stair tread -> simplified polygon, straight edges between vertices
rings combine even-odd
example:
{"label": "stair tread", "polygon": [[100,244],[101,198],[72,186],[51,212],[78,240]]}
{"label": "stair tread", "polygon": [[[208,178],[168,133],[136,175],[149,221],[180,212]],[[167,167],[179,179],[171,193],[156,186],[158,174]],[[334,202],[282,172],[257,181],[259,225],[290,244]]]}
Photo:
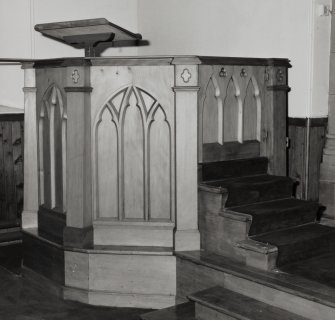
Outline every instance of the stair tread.
{"label": "stair tread", "polygon": [[318,223],[309,224],[300,226],[272,232],[267,233],[260,235],[258,235],[251,237],[254,240],[265,243],[269,243],[278,246],[282,246],[296,243],[304,241],[313,241],[313,240],[323,236],[334,235],[335,240],[335,228],[318,224]]}
{"label": "stair tread", "polygon": [[301,200],[293,198],[285,198],[287,199],[282,199],[263,202],[258,203],[232,207],[225,209],[228,211],[236,212],[248,214],[253,216],[266,215],[270,213],[278,213],[286,211],[291,211],[295,210],[299,208],[303,208],[312,206],[316,209],[319,207],[317,202]]}
{"label": "stair tread", "polygon": [[271,306],[265,303],[219,286],[215,287],[198,292],[189,296],[190,300],[217,311],[238,319],[249,320],[280,320],[284,319],[293,320],[306,320],[306,318],[276,307]]}
{"label": "stair tread", "polygon": [[150,312],[143,315],[141,315],[141,319],[144,320],[195,320],[194,303],[192,302],[185,302],[187,303],[178,304],[178,305],[163,309],[155,311]]}
{"label": "stair tread", "polygon": [[281,181],[291,181],[291,179],[287,177],[283,176],[279,176],[264,174],[261,174],[257,175],[253,175],[224,179],[209,181],[206,182],[206,184],[212,186],[217,187],[228,188],[226,187],[236,186],[236,187],[248,184],[252,184],[256,186],[261,185],[278,182]]}
{"label": "stair tread", "polygon": [[233,216],[236,215],[240,216],[242,214],[247,215],[252,217],[252,221],[248,235],[253,236],[259,234],[267,233],[273,231],[280,230],[310,223],[315,222],[317,215],[319,204],[316,202],[300,200],[293,198],[287,198],[285,199],[274,200],[239,206],[226,208],[225,212]]}

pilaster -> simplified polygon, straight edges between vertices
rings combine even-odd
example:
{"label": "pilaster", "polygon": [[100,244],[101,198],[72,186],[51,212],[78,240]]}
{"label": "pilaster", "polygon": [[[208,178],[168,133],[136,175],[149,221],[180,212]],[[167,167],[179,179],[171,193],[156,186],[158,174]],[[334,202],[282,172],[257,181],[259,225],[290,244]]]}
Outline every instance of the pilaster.
{"label": "pilaster", "polygon": [[266,156],[269,160],[269,168],[268,170],[270,174],[286,176],[286,151],[287,113],[288,93],[290,89],[287,84],[287,66],[270,66],[266,68],[265,79],[266,83],[265,100],[262,112],[261,155]]}
{"label": "pilaster", "polygon": [[91,169],[91,122],[90,93],[93,89],[89,86],[90,82],[90,67],[82,66],[80,67],[68,67],[66,73],[66,85],[65,89],[67,97],[67,197],[68,201],[66,219],[66,227],[64,231],[64,244],[80,247],[92,242],[92,229],[90,228],[92,224],[92,192],[91,188],[92,184]]}
{"label": "pilaster", "polygon": [[198,89],[198,65],[175,65],[175,82],[176,86],[173,89],[175,93],[176,133],[176,216],[175,251],[195,250],[200,250],[200,234],[198,228],[198,197],[197,190],[198,186],[197,173],[197,135],[197,130],[198,114],[197,109]]}
{"label": "pilaster", "polygon": [[37,148],[37,134],[36,111],[36,74],[34,69],[31,64],[23,64],[24,74],[24,110],[25,114],[24,123],[24,199],[22,217],[22,225],[23,229],[37,227],[38,196],[38,170],[37,163],[38,165]]}

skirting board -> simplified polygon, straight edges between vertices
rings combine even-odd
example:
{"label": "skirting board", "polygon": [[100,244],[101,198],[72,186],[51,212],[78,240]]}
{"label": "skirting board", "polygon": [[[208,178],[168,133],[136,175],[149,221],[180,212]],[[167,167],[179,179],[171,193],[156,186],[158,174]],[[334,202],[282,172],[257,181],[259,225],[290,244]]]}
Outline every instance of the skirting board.
{"label": "skirting board", "polygon": [[168,307],[175,305],[175,295],[141,294],[132,293],[128,294],[113,292],[107,292],[87,290],[69,287],[65,287],[63,291],[63,296],[65,300],[69,300],[76,301],[92,305],[103,306],[128,307],[141,308],[160,309]]}

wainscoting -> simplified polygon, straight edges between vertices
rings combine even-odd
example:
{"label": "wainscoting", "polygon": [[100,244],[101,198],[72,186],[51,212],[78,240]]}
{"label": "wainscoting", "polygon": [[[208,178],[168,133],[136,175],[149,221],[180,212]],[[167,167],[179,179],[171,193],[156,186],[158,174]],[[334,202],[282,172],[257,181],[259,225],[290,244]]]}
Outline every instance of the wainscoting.
{"label": "wainscoting", "polygon": [[327,118],[288,118],[288,134],[289,140],[288,157],[288,174],[299,183],[296,189],[296,197],[299,199],[318,200],[319,196],[320,165],[322,156],[322,151],[324,146],[327,127]]}
{"label": "wainscoting", "polygon": [[0,221],[8,221],[15,220],[21,216],[23,204],[23,124],[24,114],[0,114]]}

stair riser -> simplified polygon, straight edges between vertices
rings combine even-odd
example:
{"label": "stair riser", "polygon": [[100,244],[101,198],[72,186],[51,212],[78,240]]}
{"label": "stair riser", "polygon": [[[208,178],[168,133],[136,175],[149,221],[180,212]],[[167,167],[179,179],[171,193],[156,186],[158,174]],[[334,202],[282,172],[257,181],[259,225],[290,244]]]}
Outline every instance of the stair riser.
{"label": "stair riser", "polygon": [[205,251],[227,256],[241,261],[246,259],[236,245],[236,243],[246,238],[250,223],[247,221],[241,221],[235,220],[209,213],[202,213],[200,218],[199,216],[199,228],[201,235],[201,246]]}
{"label": "stair riser", "polygon": [[294,209],[291,211],[279,212],[275,212],[262,217],[254,216],[249,232],[249,236],[283,229],[297,226],[309,223],[314,222],[316,218],[316,210],[312,207],[307,208],[303,207],[298,209]]}
{"label": "stair riser", "polygon": [[334,309],[326,305],[297,296],[292,293],[287,292],[244,278],[206,266],[183,259],[177,258],[177,293],[179,297],[184,298],[195,292],[206,289],[216,285],[222,286],[228,289],[242,294],[261,301],[268,304],[302,316],[308,319],[315,320],[334,320]]}
{"label": "stair riser", "polygon": [[292,193],[293,183],[289,180],[287,181],[282,181],[275,183],[266,183],[258,185],[244,184],[238,187],[230,188],[228,194],[228,198],[225,207],[230,207],[251,204],[258,202],[262,202],[274,200],[278,199],[282,199],[291,197]]}
{"label": "stair riser", "polygon": [[249,159],[228,161],[224,161],[211,163],[207,163],[202,165],[202,179],[205,181],[212,180],[216,180],[249,175],[263,174],[267,173],[267,168],[268,160],[265,158],[257,158],[255,159]]}

